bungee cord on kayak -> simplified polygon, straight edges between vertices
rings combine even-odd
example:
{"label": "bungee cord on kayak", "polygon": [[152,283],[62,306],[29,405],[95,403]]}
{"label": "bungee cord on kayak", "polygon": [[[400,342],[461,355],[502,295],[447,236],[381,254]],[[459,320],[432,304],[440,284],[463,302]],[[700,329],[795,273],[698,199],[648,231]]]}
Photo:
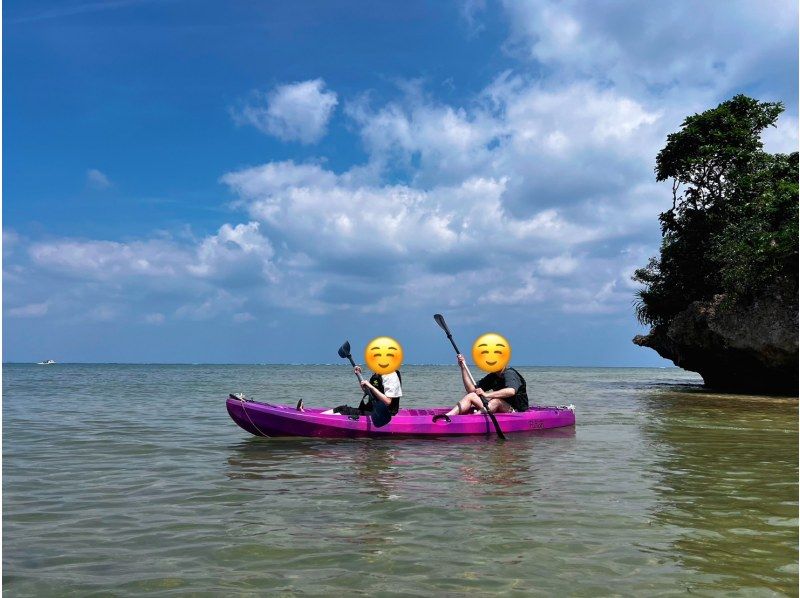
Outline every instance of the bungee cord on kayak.
{"label": "bungee cord on kayak", "polygon": [[243,393],[232,394],[229,395],[229,399],[235,399],[240,401],[242,410],[249,422],[258,433],[260,435],[266,437],[269,435],[265,433],[252,421],[244,403],[248,402]]}

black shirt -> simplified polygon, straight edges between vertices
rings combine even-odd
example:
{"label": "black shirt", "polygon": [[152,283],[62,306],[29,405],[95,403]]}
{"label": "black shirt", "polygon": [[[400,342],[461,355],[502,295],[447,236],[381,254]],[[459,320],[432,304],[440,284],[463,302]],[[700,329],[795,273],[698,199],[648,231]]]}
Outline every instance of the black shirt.
{"label": "black shirt", "polygon": [[515,395],[504,400],[512,406],[516,411],[521,412],[526,411],[529,406],[525,380],[515,369],[508,367],[504,371],[493,373],[489,373],[476,384],[485,391],[495,391],[507,388],[513,388],[515,391]]}

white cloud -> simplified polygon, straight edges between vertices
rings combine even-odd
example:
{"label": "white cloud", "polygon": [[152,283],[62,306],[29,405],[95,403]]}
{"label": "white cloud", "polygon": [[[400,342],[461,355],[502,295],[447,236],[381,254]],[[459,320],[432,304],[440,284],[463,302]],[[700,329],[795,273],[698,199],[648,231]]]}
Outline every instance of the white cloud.
{"label": "white cloud", "polygon": [[188,303],[181,306],[175,311],[175,316],[178,318],[198,321],[209,320],[221,314],[228,314],[239,310],[246,300],[243,296],[229,292],[223,289],[216,289],[199,300]]}
{"label": "white cloud", "polygon": [[239,195],[241,204],[252,218],[264,224],[270,237],[281,240],[292,253],[297,252],[313,264],[371,255],[388,265],[411,261],[422,264],[450,258],[462,260],[474,254],[478,263],[486,261],[481,249],[488,249],[487,253],[507,252],[524,255],[538,255],[537,243],[546,241],[549,247],[567,247],[604,237],[605,233],[600,227],[568,221],[557,208],[549,208],[526,217],[515,217],[505,211],[502,200],[507,180],[490,178],[469,178],[454,186],[438,186],[425,190],[403,185],[367,185],[313,166],[282,162],[231,173],[223,178]]}
{"label": "white cloud", "polygon": [[[232,205],[243,213],[245,222],[221,224],[215,233],[201,238],[160,236],[128,241],[60,239],[32,243],[8,237],[16,256],[7,269],[19,280],[35,275],[59,279],[58,309],[80,309],[88,297],[114,318],[128,301],[147,305],[138,320],[157,325],[170,318],[232,322],[267,321],[275,309],[317,314],[358,310],[365,313],[389,313],[397,309],[492,307],[508,311],[534,305],[537,313],[630,314],[634,288],[630,274],[658,250],[658,213],[669,207],[669,186],[654,182],[654,156],[687,114],[708,108],[752,85],[764,100],[785,100],[790,108],[777,127],[764,133],[767,151],[790,151],[798,148],[796,100],[774,96],[788,80],[784,48],[796,31],[796,7],[776,1],[769,10],[743,3],[721,4],[621,2],[598,9],[591,3],[542,1],[505,3],[513,34],[507,48],[525,59],[517,69],[496,74],[482,90],[457,102],[445,102],[427,93],[421,81],[402,82],[398,95],[378,103],[367,94],[347,100],[345,113],[366,152],[365,161],[338,172],[326,166],[325,156],[300,162],[285,159],[228,172],[220,179],[238,198]],[[288,141],[314,143],[323,137],[340,98],[319,79],[278,86],[268,93],[257,93],[233,112],[236,120]],[[463,17],[473,34],[480,34],[483,1],[463,3]],[[46,309],[41,297],[29,296],[15,314]]]}
{"label": "white cloud", "polygon": [[86,175],[87,186],[97,190],[103,190],[112,186],[112,184],[108,177],[102,172],[96,169],[88,169]]}
{"label": "white cloud", "polygon": [[99,305],[90,309],[87,315],[89,319],[100,322],[109,322],[115,320],[119,314],[118,308],[110,305]]}
{"label": "white cloud", "polygon": [[20,235],[13,230],[9,229],[4,229],[2,232],[2,249],[4,256],[9,257],[13,253],[20,244],[21,239]]}
{"label": "white cloud", "polygon": [[781,0],[768,0],[758,3],[736,0],[724,3],[681,0],[665,3],[624,0],[598,8],[596,4],[572,0],[503,0],[512,32],[512,45],[519,54],[548,67],[553,78],[583,78],[610,83],[625,89],[651,90],[680,89],[684,95],[693,88],[714,87],[728,93],[732,89],[767,78],[785,83],[791,80],[792,74],[773,70],[778,58],[785,61],[793,52],[796,63],[798,3]]}
{"label": "white cloud", "polygon": [[486,28],[477,16],[486,9],[486,0],[462,0],[460,14],[470,36],[476,36]]}
{"label": "white cloud", "polygon": [[508,180],[503,203],[518,214],[525,215],[548,206],[574,204],[595,198],[599,194],[616,195],[624,188],[652,179],[652,159],[666,135],[669,123],[660,107],[651,107],[624,94],[589,83],[552,84],[505,72],[498,77],[467,107],[454,107],[429,101],[415,89],[401,102],[393,102],[375,109],[362,100],[348,105],[347,112],[357,123],[372,166],[363,172],[393,175],[398,169],[409,173],[412,186],[426,188],[434,185],[457,184],[469,178],[482,177]]}
{"label": "white cloud", "polygon": [[570,289],[563,293],[565,300],[562,308],[565,313],[596,314],[605,313],[612,313],[619,310],[620,305],[627,301],[630,305],[631,297],[630,293],[627,289],[622,293],[618,292],[616,279],[602,285],[599,289],[585,288]]}
{"label": "white cloud", "polygon": [[[258,222],[234,225],[224,224],[215,235],[209,235],[195,245],[168,239],[154,239],[124,243],[120,242],[91,240],[86,241],[69,239],[34,243],[28,250],[33,263],[62,275],[86,280],[113,281],[128,279],[158,279],[161,286],[170,280],[186,278],[209,279],[228,284],[241,282],[241,267],[244,262],[261,270],[256,276],[260,279],[275,280],[276,272],[270,260],[273,252],[269,240],[260,234]],[[246,276],[251,276],[256,272],[248,266]]]}
{"label": "white cloud", "polygon": [[[508,181],[481,177],[469,178],[456,185],[441,185],[426,190],[406,185],[372,185],[347,173],[337,174],[314,164],[296,164],[288,160],[230,173],[222,178],[239,196],[238,206],[259,222],[279,250],[274,259],[285,274],[283,294],[271,298],[288,306],[320,313],[339,307],[345,296],[359,295],[359,309],[377,313],[394,305],[422,305],[426,300],[460,306],[477,301],[483,304],[516,305],[562,299],[562,287],[588,286],[595,289],[617,278],[616,256],[586,268],[568,250],[580,247],[583,254],[595,244],[625,238],[631,234],[621,216],[624,211],[643,214],[633,222],[646,221],[656,230],[654,206],[640,199],[638,186],[628,200],[640,207],[608,207],[601,202],[577,206],[572,216],[553,206],[521,217],[506,211],[503,201]],[[492,270],[500,263],[518,266],[518,275],[504,278],[503,288],[477,291],[462,279],[493,280]],[[571,297],[571,305],[588,302],[607,310],[630,308],[628,299],[614,308],[607,303],[620,297],[595,291],[585,297]],[[443,270],[458,274],[458,280],[443,275]],[[373,280],[379,275],[382,285],[376,290]],[[353,274],[353,263],[359,263],[360,274]],[[293,284],[298,279],[306,284]]]}
{"label": "white cloud", "polygon": [[24,318],[31,318],[45,316],[48,312],[49,306],[47,302],[42,302],[40,303],[33,303],[5,310],[6,314],[11,317]]}
{"label": "white cloud", "polygon": [[231,112],[238,123],[251,125],[263,132],[277,137],[285,141],[298,141],[305,144],[316,143],[326,134],[328,123],[338,102],[337,95],[332,91],[326,91],[324,81],[320,78],[278,86],[268,93],[254,92],[248,101]]}
{"label": "white cloud", "polygon": [[[108,321],[130,315],[131,306],[141,306],[146,311],[137,318],[148,324],[162,324],[165,320],[164,311],[173,312],[177,318],[200,320],[240,311],[247,297],[277,292],[280,274],[271,260],[273,253],[272,244],[259,232],[260,224],[252,222],[238,225],[224,224],[217,233],[198,239],[180,239],[164,238],[125,242],[65,239],[34,243],[27,248],[28,264],[21,265],[26,275],[15,275],[15,282],[25,280],[25,287],[17,286],[18,292],[28,293],[35,288],[47,287],[62,312],[97,321]],[[21,316],[26,315],[25,310],[19,309],[8,313]],[[36,315],[36,309],[47,309],[30,307],[30,315]],[[95,307],[86,310],[87,301]]]}
{"label": "white cloud", "polygon": [[258,277],[274,282],[279,278],[277,272],[271,261],[273,250],[269,240],[259,233],[259,222],[250,222],[233,226],[224,223],[216,235],[206,237],[197,247],[195,260],[185,266],[190,274],[204,278],[215,278],[226,281],[230,284],[237,277],[242,282],[246,282],[247,277],[254,276],[258,271]]}
{"label": "white cloud", "polygon": [[[451,183],[479,174],[488,174],[492,157],[491,147],[505,132],[504,124],[486,111],[478,108],[468,111],[464,108],[426,102],[414,89],[400,102],[394,102],[373,110],[363,98],[348,105],[347,113],[359,125],[361,137],[373,163],[381,170],[402,167],[410,171],[415,184],[424,186]],[[411,167],[413,157],[418,157],[419,165]]]}
{"label": "white cloud", "polygon": [[[582,278],[573,250],[590,253],[593,245],[631,236],[631,223],[655,222],[656,203],[642,198],[642,181],[652,177],[650,163],[640,156],[642,145],[653,145],[660,114],[625,96],[584,84],[549,87],[507,73],[495,80],[467,107],[445,106],[428,100],[418,87],[408,87],[402,100],[375,109],[362,101],[347,107],[369,152],[369,162],[338,174],[317,163],[273,162],[228,173],[221,178],[239,197],[234,205],[248,214],[249,223],[222,225],[216,233],[194,243],[160,239],[126,243],[66,240],[33,245],[30,253],[34,262],[64,274],[109,282],[136,277],[202,290],[175,308],[175,317],[202,320],[239,309],[215,290],[250,287],[245,297],[269,305],[318,314],[352,305],[366,312],[388,309],[399,296],[406,306],[446,298],[450,305],[483,304],[520,305],[558,300],[574,284],[596,288],[617,277],[612,267]],[[484,291],[441,289],[438,296],[427,295],[415,281],[442,279],[442,270],[488,278],[498,262],[514,263],[520,268],[502,289]],[[412,176],[407,184],[386,184],[398,157],[406,163]],[[597,182],[612,173],[616,180],[598,195]],[[586,298],[558,304],[602,303],[595,292]],[[594,167],[575,169],[575,158]],[[353,273],[352,263],[359,263],[360,273]]]}
{"label": "white cloud", "polygon": [[88,279],[105,280],[117,279],[121,277],[145,276],[164,277],[175,275],[187,257],[186,252],[168,242],[160,240],[138,241],[127,243],[93,240],[86,241],[67,239],[63,240],[33,243],[29,251],[33,263],[58,271],[62,274]]}
{"label": "white cloud", "polygon": [[781,115],[777,123],[776,127],[770,127],[763,132],[762,137],[765,151],[773,153],[789,153],[798,151],[798,119],[788,115]]}
{"label": "white cloud", "polygon": [[538,266],[538,270],[542,275],[549,276],[562,276],[570,274],[576,270],[579,264],[578,260],[568,254],[563,254],[557,256],[540,258],[537,262]]}
{"label": "white cloud", "polygon": [[525,276],[521,281],[514,285],[502,284],[498,285],[479,297],[479,303],[486,303],[498,305],[526,305],[544,299],[541,289],[536,279],[532,276]]}

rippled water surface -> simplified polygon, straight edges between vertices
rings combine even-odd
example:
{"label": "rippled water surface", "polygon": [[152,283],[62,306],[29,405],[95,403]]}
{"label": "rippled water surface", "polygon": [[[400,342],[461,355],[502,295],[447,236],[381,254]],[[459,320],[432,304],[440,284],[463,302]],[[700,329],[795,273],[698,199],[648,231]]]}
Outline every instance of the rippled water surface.
{"label": "rippled water surface", "polygon": [[[424,595],[462,592],[557,595],[638,594],[798,595],[798,408],[796,400],[707,394],[694,375],[672,369],[518,368],[526,378],[533,403],[576,405],[576,428],[498,439],[370,441],[255,438],[237,427],[225,412],[224,399],[229,391],[241,391],[262,401],[293,403],[302,395],[308,405],[358,404],[352,373],[344,366],[240,366],[8,365],[3,367],[3,586],[7,596],[142,594],[381,593]],[[460,391],[456,367],[404,367],[404,407],[451,404]]]}

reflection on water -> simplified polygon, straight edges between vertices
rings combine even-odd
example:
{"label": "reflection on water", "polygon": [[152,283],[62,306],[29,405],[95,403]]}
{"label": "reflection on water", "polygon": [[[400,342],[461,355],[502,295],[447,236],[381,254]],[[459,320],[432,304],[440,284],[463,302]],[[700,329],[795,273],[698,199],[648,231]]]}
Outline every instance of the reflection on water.
{"label": "reflection on water", "polygon": [[458,469],[465,483],[472,485],[478,485],[491,495],[500,496],[513,496],[522,494],[530,494],[531,488],[537,487],[533,469],[527,460],[520,460],[518,452],[520,446],[508,441],[499,443],[490,451],[484,451],[481,446],[475,446],[470,449],[478,459],[465,460],[458,464]]}
{"label": "reflection on water", "polygon": [[458,472],[465,483],[488,486],[493,493],[502,494],[505,487],[512,496],[526,487],[522,482],[529,471],[526,460],[519,457],[534,439],[575,439],[576,433],[575,426],[557,429],[533,431],[525,435],[527,439],[513,438],[504,442],[494,437],[472,436],[424,439],[404,439],[399,442],[388,439],[329,439],[285,438],[271,439],[249,438],[230,447],[232,454],[227,460],[229,468],[226,474],[230,479],[292,480],[302,476],[310,462],[317,465],[330,464],[342,475],[352,475],[366,487],[371,488],[377,498],[388,499],[395,495],[403,479],[403,473],[413,471],[421,464]]}
{"label": "reflection on water", "polygon": [[[695,591],[701,594],[797,592],[797,401],[761,401],[701,392],[697,376],[669,369],[520,368],[534,403],[576,405],[577,427],[514,435],[504,442],[494,437],[382,440],[266,439],[249,436],[228,419],[223,400],[231,390],[295,403],[298,379],[303,381],[305,404],[319,406],[353,401],[352,371],[344,367],[246,366],[109,366],[61,365],[56,368],[5,366],[3,380],[3,588],[10,596],[73,595],[254,595],[291,594],[526,595],[659,595]],[[409,366],[404,381],[404,405],[410,408],[450,404],[463,388],[456,367]]]}
{"label": "reflection on water", "polygon": [[659,456],[657,463],[658,483],[654,487],[660,497],[654,518],[677,534],[671,548],[684,566],[709,574],[714,581],[700,582],[699,587],[733,590],[743,588],[768,588],[777,592],[795,593],[798,555],[797,486],[798,470],[797,400],[720,395],[667,387],[651,391],[644,399],[648,415],[643,430]]}

